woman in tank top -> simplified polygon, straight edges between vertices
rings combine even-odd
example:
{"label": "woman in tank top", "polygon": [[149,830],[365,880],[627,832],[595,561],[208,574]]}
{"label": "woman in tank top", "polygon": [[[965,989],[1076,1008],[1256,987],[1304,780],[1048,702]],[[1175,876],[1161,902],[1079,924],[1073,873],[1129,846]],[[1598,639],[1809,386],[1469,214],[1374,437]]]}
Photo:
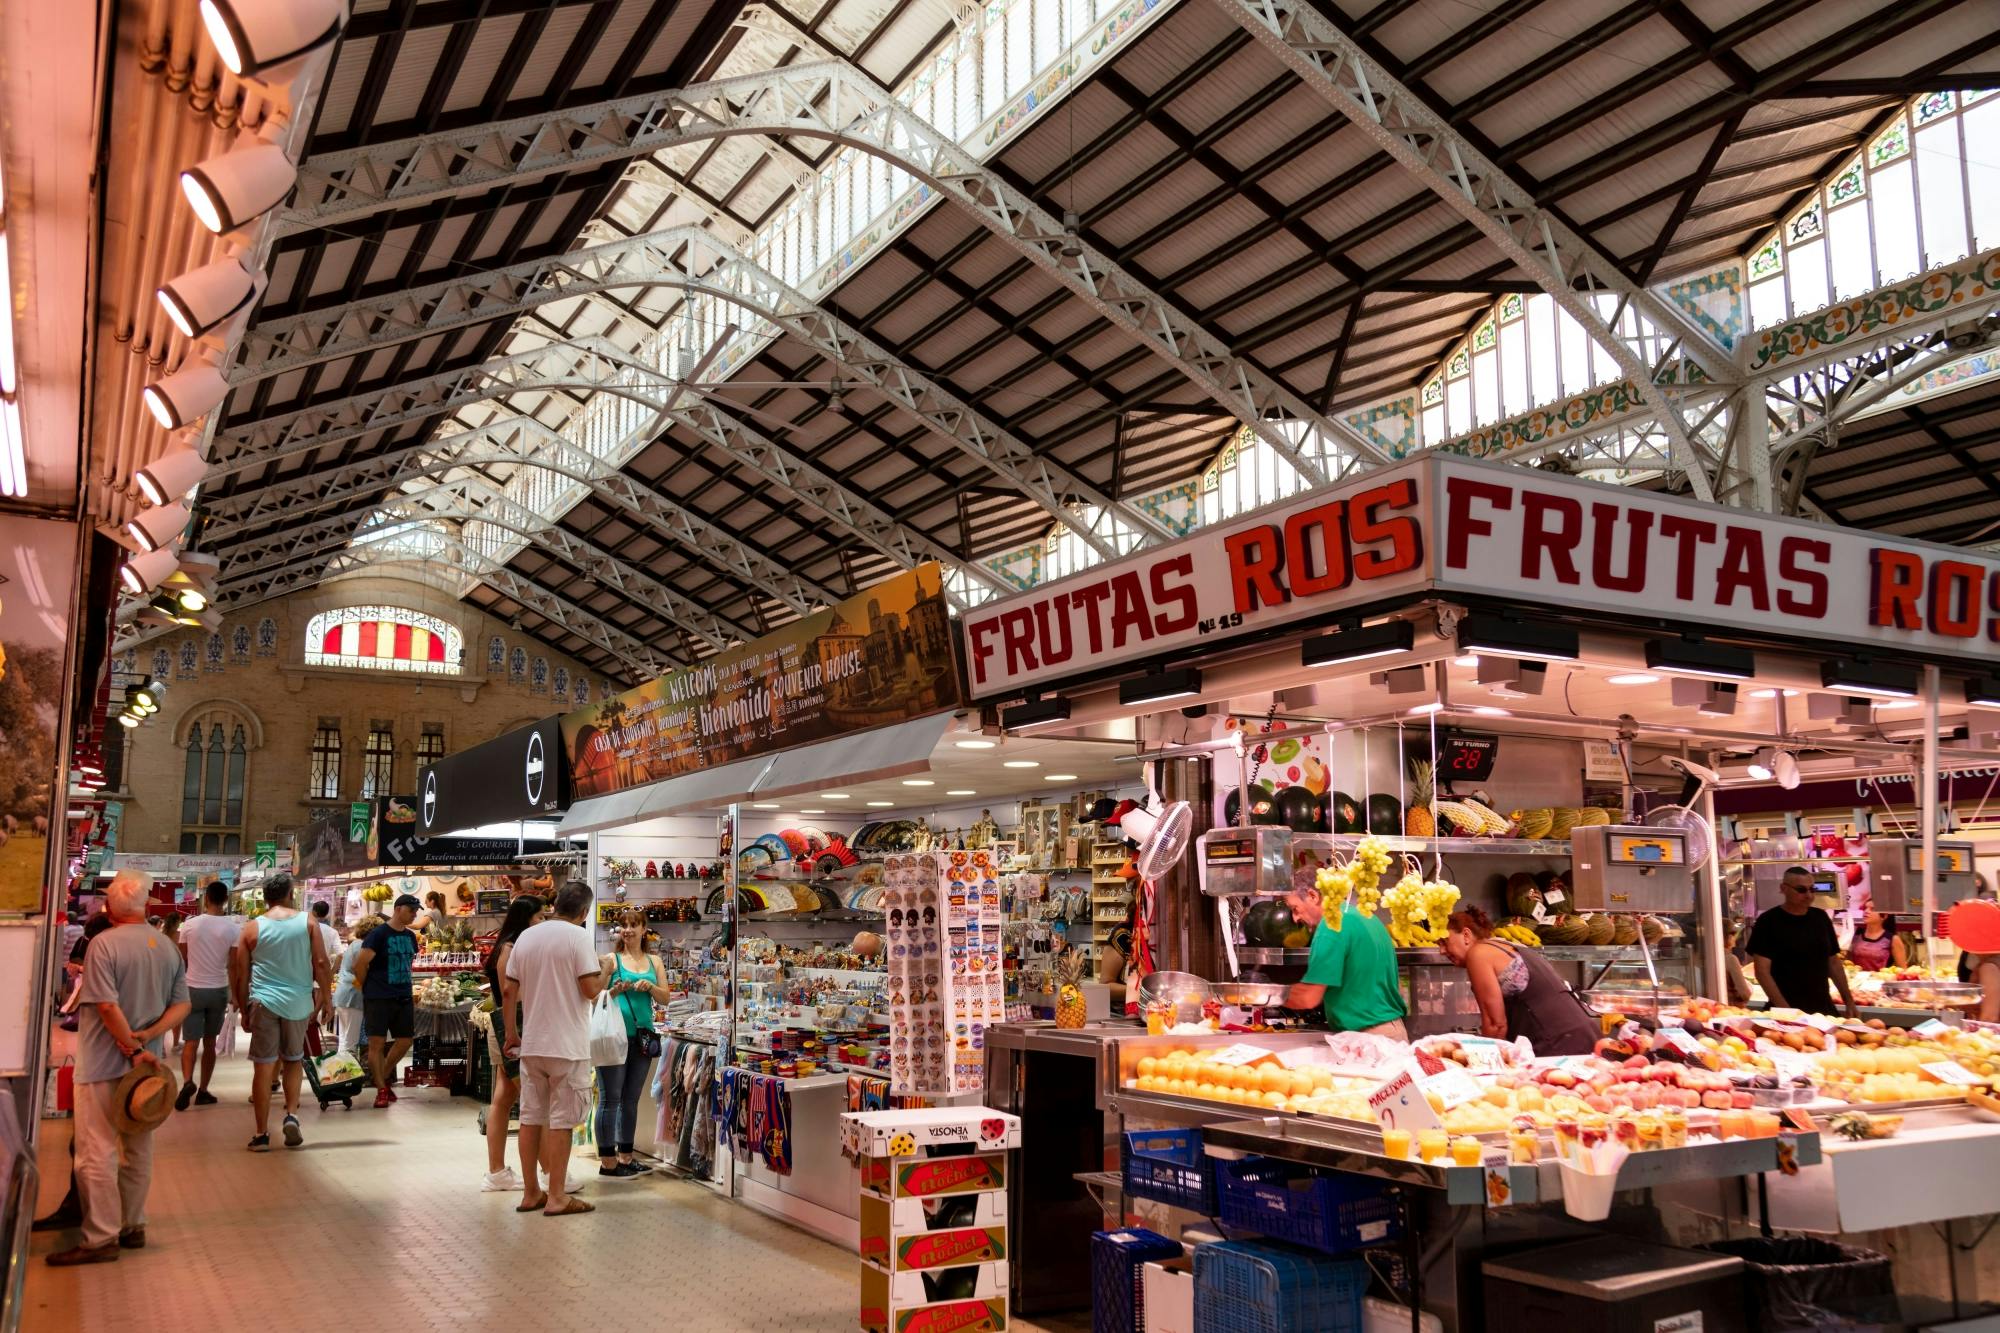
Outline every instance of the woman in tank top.
{"label": "woman in tank top", "polygon": [[1441,949],[1454,964],[1467,971],[1482,1018],[1482,1034],[1505,1040],[1527,1037],[1537,1055],[1590,1054],[1598,1035],[1598,1026],[1575,992],[1537,952],[1491,938],[1492,922],[1480,908],[1466,905],[1450,915]]}

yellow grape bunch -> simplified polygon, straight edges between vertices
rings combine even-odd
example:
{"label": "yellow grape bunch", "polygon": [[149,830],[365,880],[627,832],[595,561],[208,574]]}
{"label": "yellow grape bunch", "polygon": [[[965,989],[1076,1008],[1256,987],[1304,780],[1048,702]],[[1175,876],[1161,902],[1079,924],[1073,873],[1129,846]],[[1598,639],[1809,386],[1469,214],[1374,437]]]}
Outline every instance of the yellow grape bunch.
{"label": "yellow grape bunch", "polygon": [[1405,875],[1382,897],[1391,914],[1390,930],[1395,943],[1403,947],[1425,947],[1437,943],[1443,936],[1447,918],[1461,896],[1458,887],[1446,881],[1425,881],[1418,873],[1412,872]]}
{"label": "yellow grape bunch", "polygon": [[1374,914],[1381,899],[1379,886],[1381,876],[1394,862],[1382,840],[1371,835],[1363,838],[1357,845],[1350,861],[1346,865],[1321,867],[1316,873],[1315,886],[1321,894],[1323,917],[1328,929],[1337,932],[1342,929],[1345,904],[1350,896],[1354,897],[1356,909],[1368,915]]}

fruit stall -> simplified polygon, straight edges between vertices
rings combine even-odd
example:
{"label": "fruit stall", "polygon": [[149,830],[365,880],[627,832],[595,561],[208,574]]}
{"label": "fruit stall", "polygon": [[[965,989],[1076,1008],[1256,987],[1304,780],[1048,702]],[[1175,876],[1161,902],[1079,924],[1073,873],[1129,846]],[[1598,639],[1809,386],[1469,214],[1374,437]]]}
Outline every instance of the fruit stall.
{"label": "fruit stall", "polygon": [[[1139,986],[1143,1023],[990,1032],[987,1103],[1020,1114],[1029,1145],[1090,1136],[1068,1162],[1107,1226],[1139,1221],[1194,1247],[1197,1292],[1203,1252],[1258,1236],[1306,1245],[1313,1279],[1386,1302],[1415,1328],[1420,1308],[1452,1330],[1486,1329],[1495,1293],[1536,1278],[1506,1250],[1593,1235],[1670,1241],[1689,1286],[1686,1327],[1770,1327],[1716,1294],[1776,1283],[1771,1253],[1742,1247],[1787,1227],[1846,1240],[1838,1264],[1860,1264],[1858,1238],[1886,1248],[1876,1292],[1950,1294],[1962,1314],[1978,1308],[1976,1215],[2000,1213],[2000,1175],[1987,1172],[1894,1210],[1872,1209],[1875,1174],[1954,1142],[1985,1160],[1995,1037],[1967,1020],[1974,998],[1943,975],[1956,961],[1944,912],[1973,886],[1942,791],[2000,762],[1982,607],[2000,563],[1882,537],[1448,458],[1428,458],[1199,530],[1189,537],[965,613],[970,693],[1017,734],[1130,737],[1153,829],[1133,837],[1163,981]],[[1797,863],[1846,943],[1867,915],[1906,912],[1926,955],[1916,974],[1855,968],[1853,1015],[1774,1009],[1736,980],[1748,964],[1731,956]],[[1355,915],[1379,919],[1393,944],[1405,1039],[1323,1030],[1284,1002],[1308,978],[1314,943]],[[1492,938],[1577,995],[1597,1042],[1584,1053],[1535,1052],[1476,993],[1446,922],[1473,907]],[[1904,784],[1897,808],[1836,829],[1793,793],[1818,782]],[[1012,1200],[1080,1254],[1072,1200],[1052,1179]],[[1344,1226],[1358,1212],[1425,1238],[1413,1272],[1382,1231]],[[1081,1131],[1035,1097],[1050,1084],[1092,1096]]]}

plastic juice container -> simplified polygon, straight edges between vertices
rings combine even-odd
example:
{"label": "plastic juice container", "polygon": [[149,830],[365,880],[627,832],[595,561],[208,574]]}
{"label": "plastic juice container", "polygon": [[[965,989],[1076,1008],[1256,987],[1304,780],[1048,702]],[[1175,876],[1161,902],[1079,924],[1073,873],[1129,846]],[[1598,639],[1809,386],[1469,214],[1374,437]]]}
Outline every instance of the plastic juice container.
{"label": "plastic juice container", "polygon": [[1538,1135],[1533,1129],[1514,1129],[1509,1132],[1510,1158],[1512,1162],[1520,1164],[1534,1164],[1539,1150]]}
{"label": "plastic juice container", "polygon": [[1483,1146],[1478,1139],[1470,1136],[1461,1136],[1451,1141],[1450,1152],[1453,1163],[1459,1166],[1478,1166],[1482,1159]]}
{"label": "plastic juice container", "polygon": [[1754,1110],[1746,1113],[1749,1122],[1748,1131],[1749,1136],[1755,1138],[1777,1138],[1781,1127],[1781,1119],[1776,1112]]}
{"label": "plastic juice container", "polygon": [[1718,1114],[1718,1133],[1724,1139],[1741,1138],[1750,1137],[1750,1113],[1744,1110],[1732,1109],[1720,1110]]}
{"label": "plastic juice container", "polygon": [[1442,1130],[1423,1130],[1418,1135],[1417,1144],[1420,1157],[1424,1162],[1433,1162],[1447,1156],[1449,1136]]}
{"label": "plastic juice container", "polygon": [[1684,1112],[1678,1109],[1670,1109],[1663,1115],[1662,1122],[1661,1144],[1662,1148],[1678,1148],[1686,1146],[1688,1133],[1688,1122]]}
{"label": "plastic juice container", "polygon": [[1385,1156],[1399,1160],[1409,1159],[1412,1143],[1411,1131],[1400,1129],[1386,1129],[1382,1131]]}
{"label": "plastic juice container", "polygon": [[1566,1117],[1555,1120],[1554,1133],[1557,1150],[1561,1153],[1576,1142],[1579,1136],[1579,1121],[1574,1117]]}
{"label": "plastic juice container", "polygon": [[1647,1114],[1638,1118],[1637,1123],[1638,1147],[1642,1150],[1656,1150],[1662,1146],[1662,1125],[1658,1116]]}

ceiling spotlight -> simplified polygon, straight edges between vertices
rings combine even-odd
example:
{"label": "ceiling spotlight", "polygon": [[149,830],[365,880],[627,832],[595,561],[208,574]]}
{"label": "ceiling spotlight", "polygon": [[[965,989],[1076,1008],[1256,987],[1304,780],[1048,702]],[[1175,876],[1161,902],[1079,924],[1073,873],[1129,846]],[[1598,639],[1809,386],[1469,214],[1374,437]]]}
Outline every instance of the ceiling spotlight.
{"label": "ceiling spotlight", "polygon": [[163,697],[168,688],[167,680],[149,676],[137,687],[139,691],[146,693],[156,699]]}
{"label": "ceiling spotlight", "polygon": [[153,460],[135,474],[134,481],[142,495],[151,505],[162,506],[184,497],[202,482],[207,470],[207,461],[195,447],[186,446],[170,451]]}
{"label": "ceiling spotlight", "polygon": [[1436,700],[1416,705],[1406,711],[1412,715],[1425,715],[1442,711],[1446,705]]}
{"label": "ceiling spotlight", "polygon": [[1193,668],[1175,668],[1156,672],[1140,677],[1121,681],[1119,691],[1121,705],[1129,706],[1195,696],[1201,691],[1201,673]]}
{"label": "ceiling spotlight", "polygon": [[140,726],[143,719],[135,714],[121,712],[117,717],[118,722],[127,729]]}
{"label": "ceiling spotlight", "polygon": [[935,781],[927,779],[913,779],[903,779],[901,785],[910,787],[925,788],[935,786]]}
{"label": "ceiling spotlight", "polygon": [[1839,689],[1877,697],[1898,698],[1915,698],[1918,689],[1916,669],[1860,659],[1842,659],[1822,662],[1822,683],[1829,689]]}
{"label": "ceiling spotlight", "polygon": [[1650,673],[1640,672],[1630,672],[1611,675],[1607,679],[1607,683],[1617,686],[1635,686],[1656,683],[1661,677]]}
{"label": "ceiling spotlight", "polygon": [[1053,782],[1063,782],[1076,781],[1079,775],[1071,774],[1055,773],[1045,775],[1046,780]]}
{"label": "ceiling spotlight", "polygon": [[835,414],[841,413],[844,405],[844,392],[842,382],[836,378],[830,382],[827,398],[827,410]]}
{"label": "ceiling spotlight", "polygon": [[152,552],[170,544],[184,531],[190,520],[190,509],[184,502],[149,509],[129,520],[125,526],[126,533],[143,552]]}
{"label": "ceiling spotlight", "polygon": [[247,310],[255,300],[261,288],[261,279],[252,277],[235,258],[225,258],[174,278],[157,289],[156,297],[178,330],[188,338],[198,338]]}
{"label": "ceiling spotlight", "polygon": [[1842,726],[1864,727],[1873,722],[1873,708],[1867,699],[1848,695],[1814,693],[1807,697],[1807,718],[1816,721],[1829,721]]}
{"label": "ceiling spotlight", "polygon": [[981,750],[995,748],[999,742],[988,739],[969,739],[954,742],[956,748],[972,750]]}
{"label": "ceiling spotlight", "polygon": [[1062,216],[1063,239],[1060,249],[1062,257],[1070,259],[1080,258],[1082,252],[1080,238],[1080,215],[1072,210],[1065,210]]}
{"label": "ceiling spotlight", "polygon": [[216,155],[180,173],[183,193],[204,228],[218,235],[236,230],[281,204],[296,185],[296,169],[279,144],[258,142]]}
{"label": "ceiling spotlight", "polygon": [[1545,660],[1575,660],[1580,654],[1579,637],[1575,629],[1521,621],[1490,614],[1474,614],[1465,617],[1458,626],[1458,646],[1461,652]]}
{"label": "ceiling spotlight", "polygon": [[1755,657],[1751,652],[1690,637],[1674,639],[1648,640],[1645,645],[1645,656],[1648,669],[1669,671],[1680,675],[1731,680],[1744,679],[1755,675]]}
{"label": "ceiling spotlight", "polygon": [[884,800],[866,802],[868,806],[874,808],[889,808],[894,806],[896,802]]}
{"label": "ceiling spotlight", "polygon": [[1796,756],[1788,750],[1777,750],[1774,755],[1771,766],[1776,779],[1780,787],[1787,790],[1797,789],[1802,778]]}
{"label": "ceiling spotlight", "polygon": [[120,578],[127,590],[135,595],[150,592],[179,568],[178,553],[171,548],[163,548],[129,558],[120,568]]}
{"label": "ceiling spotlight", "polygon": [[1414,627],[1410,621],[1394,620],[1371,626],[1350,625],[1335,632],[1306,639],[1301,648],[1302,666],[1313,667],[1394,655],[1410,651],[1414,642]]}
{"label": "ceiling spotlight", "polygon": [[1022,731],[1056,725],[1069,721],[1071,713],[1070,701],[1057,695],[1042,699],[1031,699],[1001,712],[1001,727],[1011,731]]}
{"label": "ceiling spotlight", "polygon": [[1507,692],[1511,698],[1542,694],[1546,683],[1547,667],[1546,662],[1512,657],[1482,655],[1476,660],[1475,683],[1490,686],[1497,692]]}
{"label": "ceiling spotlight", "polygon": [[145,387],[142,397],[146,405],[162,429],[175,430],[187,426],[220,405],[228,394],[229,386],[213,365],[204,360],[187,363],[173,375]]}
{"label": "ceiling spotlight", "polygon": [[1430,672],[1426,666],[1418,665],[1371,673],[1369,679],[1370,685],[1385,689],[1390,695],[1425,693],[1431,689]]}
{"label": "ceiling spotlight", "polygon": [[347,0],[200,0],[201,19],[222,62],[235,76],[250,77],[303,56],[335,39],[346,20]]}
{"label": "ceiling spotlight", "polygon": [[1038,761],[1028,760],[1012,760],[1003,762],[1003,767],[1011,769],[1032,769],[1040,766]]}
{"label": "ceiling spotlight", "polygon": [[974,796],[978,794],[975,790],[969,789],[952,789],[944,793],[948,796],[959,797],[965,797]]}
{"label": "ceiling spotlight", "polygon": [[1774,777],[1777,751],[1775,747],[1765,746],[1755,751],[1746,767],[1747,775],[1755,780],[1766,781]]}

